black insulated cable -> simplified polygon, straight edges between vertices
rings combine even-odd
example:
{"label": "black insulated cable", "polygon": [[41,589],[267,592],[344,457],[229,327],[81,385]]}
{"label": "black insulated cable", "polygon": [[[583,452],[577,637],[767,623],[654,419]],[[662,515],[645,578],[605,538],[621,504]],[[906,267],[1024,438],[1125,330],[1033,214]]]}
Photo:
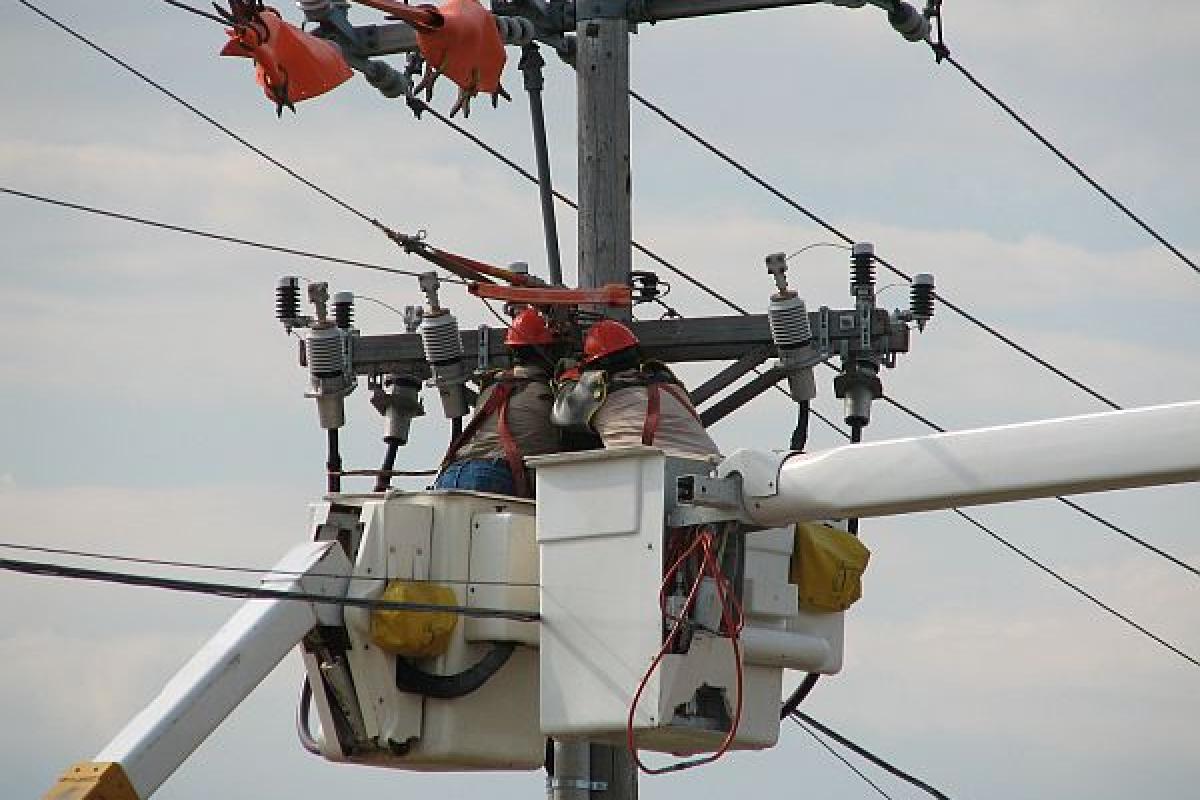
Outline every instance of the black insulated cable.
{"label": "black insulated cable", "polygon": [[1060,149],[1028,122],[1007,103],[981,82],[946,51],[942,60],[950,64],[969,82],[991,100],[1009,116],[1071,169],[1077,175],[1144,231],[1191,269],[1200,275],[1200,266],[1169,241],[1094,179]]}
{"label": "black insulated cable", "polygon": [[811,726],[826,736],[871,762],[878,767],[918,788],[939,800],[951,800],[948,796],[934,787],[902,770],[808,715],[802,712],[797,712],[791,716],[794,721]]}
{"label": "black insulated cable", "polygon": [[[87,205],[67,201],[51,197],[0,186],[0,193],[80,212],[196,237],[288,255],[300,257],[367,270],[419,278],[419,272],[334,256],[212,232],[190,227],[182,226]],[[455,278],[442,278],[443,282],[465,285],[465,281]]]}
{"label": "black insulated cable", "polygon": [[38,576],[74,579],[186,592],[237,599],[258,599],[291,600],[317,604],[392,611],[443,613],[448,612],[470,617],[506,619],[523,622],[535,622],[541,620],[538,612],[428,603],[385,601],[343,596],[339,597],[313,593],[203,582],[134,574],[95,570],[56,564],[0,559],[0,570]]}

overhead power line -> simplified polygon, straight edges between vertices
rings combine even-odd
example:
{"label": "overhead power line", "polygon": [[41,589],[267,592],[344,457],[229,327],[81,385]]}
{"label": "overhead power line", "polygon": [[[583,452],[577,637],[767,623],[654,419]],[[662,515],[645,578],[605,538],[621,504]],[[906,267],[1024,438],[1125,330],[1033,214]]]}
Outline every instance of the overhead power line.
{"label": "overhead power line", "polygon": [[[635,91],[630,90],[629,94],[637,102],[658,116],[681,133],[784,203],[847,244],[853,244],[855,240],[737,160],[723,150],[701,136],[660,106],[648,100]],[[938,301],[951,311],[1077,388],[1115,410],[1119,410],[1120,406],[1097,391],[1022,345],[945,297],[941,292],[936,294]],[[911,283],[912,276],[892,264],[883,257],[876,255],[876,261],[897,276]]]}
{"label": "overhead power line", "polygon": [[[1,193],[67,209],[216,241],[332,263],[361,269],[419,278],[419,272],[303,250],[280,245],[266,243],[169,223],[68,201],[6,187],[0,186]],[[465,285],[466,281],[444,276],[443,281]]]}
{"label": "overhead power line", "polygon": [[1200,266],[1169,241],[1094,179],[1060,149],[1028,122],[1006,102],[981,82],[969,71],[947,52],[943,59],[950,64],[970,83],[992,101],[1010,117],[1056,156],[1082,179],[1143,230],[1195,272],[1200,273]]}
{"label": "overhead power line", "polygon": [[[362,213],[309,181],[172,92],[26,0],[17,0],[28,8],[184,106],[297,179],[376,227],[383,228],[378,221]],[[794,201],[691,132],[672,118],[666,117],[673,124],[793,207],[801,211],[847,243],[853,240],[813,215]],[[703,282],[693,277],[650,250],[634,242],[636,249],[728,307],[744,315],[750,313]],[[538,183],[535,176],[499,151],[429,106],[422,104],[432,115],[476,144],[532,182]],[[1115,409],[1120,407],[1046,362],[1006,337],[1001,337],[1009,344]],[[899,276],[908,280],[912,278],[878,257],[879,262]],[[577,204],[562,193],[555,191],[555,196],[577,210]],[[889,400],[915,417],[937,429],[932,423],[909,409]],[[943,304],[965,315],[963,311],[939,296]],[[640,101],[646,101],[631,91],[631,95]],[[973,322],[982,325],[977,319],[968,316]],[[1177,652],[1192,660],[1189,656],[1172,647]]]}
{"label": "overhead power line", "polygon": [[[1077,584],[1066,578],[1042,562],[1038,560],[972,516],[958,508],[949,510],[963,519],[1059,582],[1109,614],[1128,625],[1160,645],[1199,667],[1200,662],[1182,650],[1097,598]],[[832,430],[848,440],[851,434],[814,409],[810,412]]]}
{"label": "overhead power line", "polygon": [[797,725],[808,734],[823,748],[871,787],[875,793],[888,800],[892,800],[891,796],[874,781],[855,765],[835,750],[809,727],[799,720],[795,720]]}
{"label": "overhead power line", "polygon": [[[853,239],[761,177],[723,150],[702,137],[681,121],[635,91],[630,89],[629,96],[658,116],[687,137],[777,198],[848,244],[853,243]],[[997,329],[938,293],[939,302],[976,326],[1113,410],[1123,410],[1122,406],[1082,382]],[[1199,576],[1200,572],[1194,567],[1076,503],[1059,496],[1058,501],[1128,539],[1132,542]],[[889,396],[883,396],[885,401],[933,430],[945,432],[943,428],[915,410]],[[894,274],[911,283],[912,276],[877,255],[876,260]],[[747,313],[726,300],[726,304]],[[715,291],[705,287],[711,294],[719,296]]]}
{"label": "overhead power line", "polygon": [[[73,549],[49,547],[10,542],[0,542],[0,549],[14,550],[24,552],[34,552],[46,555],[65,556],[150,566],[251,574],[262,576],[266,574],[339,578],[347,576],[332,573],[310,572],[301,573],[271,568],[267,568],[130,556]],[[426,583],[459,584],[537,587],[537,583],[502,581],[404,578],[407,582]],[[351,581],[387,583],[393,579],[382,576],[370,576],[354,575],[348,577]]]}
{"label": "overhead power line", "polygon": [[136,68],[126,61],[48,13],[28,0],[17,0],[20,4],[91,49],[108,59],[208,123],[226,135],[301,183],[355,216],[377,228],[383,227],[377,220],[301,174],[182,97]]}
{"label": "overhead power line", "polygon": [[939,800],[951,800],[947,795],[923,781],[896,767],[885,760],[820,722],[804,712],[796,711],[790,716],[803,728],[806,724],[815,728],[823,734],[893,775],[924,791]]}
{"label": "overhead power line", "polygon": [[349,597],[333,597],[321,594],[195,581],[81,568],[47,563],[0,559],[0,570],[33,575],[110,583],[241,599],[282,599],[329,605],[354,607],[376,610],[416,612],[450,612],[470,617],[506,619],[525,622],[540,621],[540,613],[483,607],[375,600]]}

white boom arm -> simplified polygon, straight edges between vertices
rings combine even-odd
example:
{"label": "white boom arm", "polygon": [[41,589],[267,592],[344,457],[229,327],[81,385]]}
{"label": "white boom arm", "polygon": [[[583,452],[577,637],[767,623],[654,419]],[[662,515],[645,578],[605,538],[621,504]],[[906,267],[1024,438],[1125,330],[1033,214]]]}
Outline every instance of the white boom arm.
{"label": "white boom arm", "polygon": [[[342,607],[283,599],[258,599],[247,602],[164,687],[160,694],[119,733],[91,762],[74,766],[46,798],[131,798],[143,800],[151,795],[305,636],[318,624],[342,625]],[[289,552],[262,582],[263,588],[344,597],[351,566],[340,545],[332,541],[302,544]]]}
{"label": "white boom arm", "polygon": [[902,439],[850,445],[811,454],[775,453],[739,449],[717,467],[717,477],[740,475],[743,508],[748,518],[769,528],[801,521],[877,516],[1200,480],[1200,401]]}

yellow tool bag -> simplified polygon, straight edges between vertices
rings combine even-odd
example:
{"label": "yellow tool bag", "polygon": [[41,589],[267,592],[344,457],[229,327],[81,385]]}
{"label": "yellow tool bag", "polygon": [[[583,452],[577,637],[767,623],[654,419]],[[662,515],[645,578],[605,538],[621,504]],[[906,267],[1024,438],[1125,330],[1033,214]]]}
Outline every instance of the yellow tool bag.
{"label": "yellow tool bag", "polygon": [[[372,641],[386,651],[412,658],[427,658],[441,655],[448,648],[458,615],[449,611],[409,611],[375,610],[371,614],[370,630]],[[384,601],[454,606],[458,603],[453,589],[434,583],[397,580],[389,583],[380,599]]]}
{"label": "yellow tool bag", "polygon": [[829,612],[844,611],[859,599],[862,593],[861,579],[869,561],[870,551],[858,538],[845,531],[821,523],[801,523],[796,526],[789,580],[798,587],[799,605],[804,609]]}

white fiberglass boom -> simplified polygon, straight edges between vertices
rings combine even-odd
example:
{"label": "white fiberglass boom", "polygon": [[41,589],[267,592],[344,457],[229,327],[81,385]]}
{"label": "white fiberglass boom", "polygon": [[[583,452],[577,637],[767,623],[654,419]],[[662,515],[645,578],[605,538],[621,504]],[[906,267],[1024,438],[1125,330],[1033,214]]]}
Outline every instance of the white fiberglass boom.
{"label": "white fiberglass boom", "polygon": [[742,501],[747,518],[766,528],[808,520],[880,516],[1099,491],[1200,481],[1200,401],[910,438],[850,445],[810,454],[778,453],[738,450],[718,466],[717,477],[741,476]]}

